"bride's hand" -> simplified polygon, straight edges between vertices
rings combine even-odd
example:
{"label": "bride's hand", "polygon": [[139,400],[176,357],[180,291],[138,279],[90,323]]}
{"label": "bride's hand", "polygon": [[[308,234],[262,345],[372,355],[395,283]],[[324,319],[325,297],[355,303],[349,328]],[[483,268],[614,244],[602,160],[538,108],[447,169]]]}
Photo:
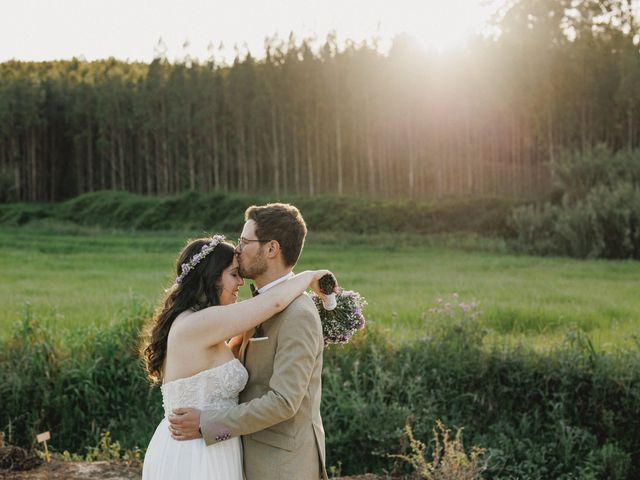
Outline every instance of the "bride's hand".
{"label": "bride's hand", "polygon": [[239,358],[240,347],[241,347],[243,339],[243,335],[239,335],[230,339],[227,345],[229,347],[236,358]]}
{"label": "bride's hand", "polygon": [[[335,280],[335,277],[330,270],[317,270],[313,272],[313,278],[309,285],[311,289],[313,289],[315,293],[324,299],[326,296],[326,294],[320,290],[319,280],[326,275],[331,275]],[[337,281],[336,279],[336,284],[333,290],[334,293],[337,293],[338,289]]]}

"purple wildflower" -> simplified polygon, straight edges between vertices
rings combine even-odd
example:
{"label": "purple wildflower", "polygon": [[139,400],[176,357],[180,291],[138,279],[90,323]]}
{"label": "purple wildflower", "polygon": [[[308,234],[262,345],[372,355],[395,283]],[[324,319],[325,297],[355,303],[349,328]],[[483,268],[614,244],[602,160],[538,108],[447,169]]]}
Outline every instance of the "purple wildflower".
{"label": "purple wildflower", "polygon": [[362,298],[358,292],[344,290],[340,290],[336,295],[337,306],[334,310],[328,311],[323,308],[322,301],[317,295],[313,294],[312,296],[320,315],[322,326],[325,346],[336,343],[348,343],[353,334],[364,328],[365,320],[362,314],[362,308],[367,302]]}

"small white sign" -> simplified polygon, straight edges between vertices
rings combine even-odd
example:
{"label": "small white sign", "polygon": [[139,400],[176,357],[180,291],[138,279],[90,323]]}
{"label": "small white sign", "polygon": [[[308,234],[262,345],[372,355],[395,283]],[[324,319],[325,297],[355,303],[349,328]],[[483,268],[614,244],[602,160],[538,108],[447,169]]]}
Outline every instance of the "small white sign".
{"label": "small white sign", "polygon": [[49,431],[47,431],[37,435],[36,438],[39,443],[44,443],[45,453],[45,458],[48,464],[50,461],[50,456],[48,451],[47,440],[50,440],[51,436]]}

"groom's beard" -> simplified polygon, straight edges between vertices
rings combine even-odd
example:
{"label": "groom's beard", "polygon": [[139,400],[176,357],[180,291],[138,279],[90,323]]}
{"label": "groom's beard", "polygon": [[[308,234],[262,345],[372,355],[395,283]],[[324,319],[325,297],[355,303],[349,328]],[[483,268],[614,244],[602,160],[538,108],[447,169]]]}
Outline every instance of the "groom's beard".
{"label": "groom's beard", "polygon": [[256,255],[251,263],[243,261],[242,256],[240,256],[239,267],[239,275],[243,278],[250,279],[254,279],[259,276],[263,274],[267,271],[268,267],[266,257],[260,253]]}

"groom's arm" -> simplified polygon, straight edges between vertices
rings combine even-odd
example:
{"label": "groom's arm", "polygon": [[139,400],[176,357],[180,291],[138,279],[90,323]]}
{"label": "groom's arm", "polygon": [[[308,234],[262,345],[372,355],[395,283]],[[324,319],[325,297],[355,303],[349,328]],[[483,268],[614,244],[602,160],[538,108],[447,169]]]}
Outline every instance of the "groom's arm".
{"label": "groom's arm", "polygon": [[295,312],[286,312],[279,330],[273,373],[269,382],[270,390],[265,395],[223,411],[202,412],[200,422],[202,433],[206,443],[208,445],[237,436],[250,434],[264,429],[293,417],[298,410],[307,390],[317,357],[322,349],[322,330],[317,314],[314,310],[297,308]]}

